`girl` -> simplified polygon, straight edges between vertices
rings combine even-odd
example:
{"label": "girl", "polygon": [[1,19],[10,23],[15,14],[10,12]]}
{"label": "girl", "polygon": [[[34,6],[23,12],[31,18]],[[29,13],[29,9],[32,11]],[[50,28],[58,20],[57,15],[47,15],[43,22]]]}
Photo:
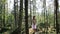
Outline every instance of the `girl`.
{"label": "girl", "polygon": [[33,21],[32,25],[32,29],[34,30],[34,34],[36,31],[36,20],[34,15],[33,18],[32,23]]}

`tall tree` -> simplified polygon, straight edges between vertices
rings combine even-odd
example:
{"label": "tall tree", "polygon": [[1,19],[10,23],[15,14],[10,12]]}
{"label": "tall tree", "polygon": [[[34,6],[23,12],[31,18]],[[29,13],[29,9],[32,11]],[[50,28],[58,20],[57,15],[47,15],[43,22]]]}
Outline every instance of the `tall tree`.
{"label": "tall tree", "polygon": [[56,24],[56,34],[58,34],[59,30],[58,18],[57,19],[58,15],[57,17],[58,9],[58,0],[55,0],[55,12]]}
{"label": "tall tree", "polygon": [[[2,21],[4,27],[5,26],[5,11],[4,10],[5,9],[5,4],[4,1],[1,0],[1,9],[4,9],[0,11],[4,11],[4,12],[2,12],[3,15],[0,15],[3,16]],[[3,7],[3,8],[2,8]]]}
{"label": "tall tree", "polygon": [[[48,21],[47,16],[46,5],[46,0],[43,0],[43,4],[44,12],[44,21],[46,29],[47,31],[48,29]],[[49,34],[47,32],[46,30],[46,34]]]}
{"label": "tall tree", "polygon": [[33,0],[33,15],[36,15],[36,0]]}
{"label": "tall tree", "polygon": [[25,27],[26,25],[25,30],[26,28],[26,34],[29,34],[28,22],[28,0],[25,0]]}
{"label": "tall tree", "polygon": [[2,26],[2,4],[1,0],[0,1],[0,29]]}
{"label": "tall tree", "polygon": [[16,14],[17,10],[16,12],[16,2],[17,4],[16,0],[14,0],[14,13],[15,23],[15,27],[17,27],[17,25]]}
{"label": "tall tree", "polygon": [[32,1],[30,1],[30,24],[32,24],[32,11],[31,7]]}
{"label": "tall tree", "polygon": [[3,13],[2,11],[3,15],[3,21],[2,19],[4,27],[5,25],[5,1],[7,0],[3,0],[1,1],[2,3],[2,7],[3,11],[2,9]]}
{"label": "tall tree", "polygon": [[45,23],[46,11],[46,0],[43,0],[43,5],[44,11],[43,9],[44,15],[44,21]]}
{"label": "tall tree", "polygon": [[21,30],[22,26],[21,28],[22,24],[23,14],[23,0],[20,0],[20,6],[19,17],[19,24],[18,22],[19,32],[17,33],[21,34]]}

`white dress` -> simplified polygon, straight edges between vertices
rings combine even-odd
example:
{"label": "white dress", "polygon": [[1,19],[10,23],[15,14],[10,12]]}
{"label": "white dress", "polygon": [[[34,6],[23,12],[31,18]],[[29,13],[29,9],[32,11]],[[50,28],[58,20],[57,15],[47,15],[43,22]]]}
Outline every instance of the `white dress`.
{"label": "white dress", "polygon": [[36,29],[36,24],[33,24],[32,22],[32,29]]}

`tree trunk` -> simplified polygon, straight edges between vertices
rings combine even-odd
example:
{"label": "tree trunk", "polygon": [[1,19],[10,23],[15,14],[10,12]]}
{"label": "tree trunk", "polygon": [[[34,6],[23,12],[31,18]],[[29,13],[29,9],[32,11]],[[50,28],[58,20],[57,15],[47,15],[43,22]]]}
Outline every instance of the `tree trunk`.
{"label": "tree trunk", "polygon": [[26,34],[29,34],[28,22],[28,0],[25,0],[25,26]]}
{"label": "tree trunk", "polygon": [[43,4],[44,12],[44,23],[46,19],[45,20],[46,15],[45,11],[46,13],[46,0],[43,0]]}
{"label": "tree trunk", "polygon": [[22,24],[23,14],[23,0],[20,0],[20,6],[19,17],[19,24],[18,22],[19,32],[17,33],[21,34],[21,30],[22,26],[21,28]]}
{"label": "tree trunk", "polygon": [[31,3],[33,1],[30,1],[30,27],[32,24],[32,14]]}
{"label": "tree trunk", "polygon": [[43,0],[43,4],[44,12],[44,23],[47,23],[46,27],[45,25],[46,29],[46,34],[49,34],[47,33],[48,29],[48,18],[46,8],[46,0]]}
{"label": "tree trunk", "polygon": [[2,28],[2,6],[1,2],[2,4],[1,0],[0,1],[0,6],[1,4],[0,8],[1,6],[0,11],[0,28]]}
{"label": "tree trunk", "polygon": [[55,0],[55,10],[56,22],[56,34],[58,34],[59,30],[58,18],[57,14],[58,12],[58,0]]}
{"label": "tree trunk", "polygon": [[[3,17],[3,24],[5,28],[5,3],[3,5],[4,6],[3,11],[4,11],[3,14],[4,12]],[[4,2],[6,1],[4,0]]]}
{"label": "tree trunk", "polygon": [[35,17],[36,13],[36,0],[33,0],[33,14]]}
{"label": "tree trunk", "polygon": [[15,24],[15,29],[17,27],[17,23],[16,16],[16,2],[17,4],[16,0],[14,0],[14,16],[15,20],[14,18]]}

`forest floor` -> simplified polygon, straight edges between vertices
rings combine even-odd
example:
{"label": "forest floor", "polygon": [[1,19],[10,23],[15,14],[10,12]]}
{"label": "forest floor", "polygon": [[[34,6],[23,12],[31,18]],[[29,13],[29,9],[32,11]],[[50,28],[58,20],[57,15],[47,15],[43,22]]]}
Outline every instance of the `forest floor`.
{"label": "forest floor", "polygon": [[[53,31],[47,32],[38,31],[34,33],[39,34],[56,34],[56,31]],[[29,29],[29,34],[32,34],[34,31],[33,32],[32,28]],[[1,34],[10,34],[10,31],[7,31],[3,33],[0,33]],[[25,34],[25,33],[24,32],[24,34]],[[60,34],[60,33],[59,32],[59,34]]]}

